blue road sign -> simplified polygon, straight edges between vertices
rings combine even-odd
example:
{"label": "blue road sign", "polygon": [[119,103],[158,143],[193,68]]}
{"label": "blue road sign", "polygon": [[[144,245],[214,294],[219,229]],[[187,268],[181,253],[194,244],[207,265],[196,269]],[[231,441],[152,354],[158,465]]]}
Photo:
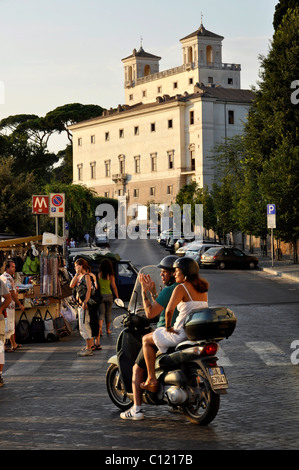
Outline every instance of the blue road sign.
{"label": "blue road sign", "polygon": [[268,204],[267,207],[267,215],[275,215],[276,213],[276,205],[274,204]]}

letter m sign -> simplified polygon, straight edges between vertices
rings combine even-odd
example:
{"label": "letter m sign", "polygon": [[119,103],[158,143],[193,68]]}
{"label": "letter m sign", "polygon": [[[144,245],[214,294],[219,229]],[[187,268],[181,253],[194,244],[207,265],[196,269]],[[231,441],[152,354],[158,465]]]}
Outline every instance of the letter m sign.
{"label": "letter m sign", "polygon": [[41,214],[48,214],[49,210],[49,197],[45,195],[33,195],[32,198],[32,213],[40,215]]}

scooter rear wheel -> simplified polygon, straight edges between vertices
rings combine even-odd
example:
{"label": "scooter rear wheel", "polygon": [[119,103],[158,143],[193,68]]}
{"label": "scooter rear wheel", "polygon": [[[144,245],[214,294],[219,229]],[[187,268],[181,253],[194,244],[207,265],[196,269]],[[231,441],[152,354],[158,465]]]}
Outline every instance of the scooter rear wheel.
{"label": "scooter rear wheel", "polygon": [[191,382],[195,380],[197,381],[196,388],[194,388],[195,383],[190,383],[190,388],[198,391],[193,394],[193,400],[186,403],[183,408],[184,413],[188,420],[195,424],[206,425],[213,421],[217,414],[219,409],[220,403],[220,396],[212,390],[208,381],[199,374],[196,379],[194,377]]}
{"label": "scooter rear wheel", "polygon": [[121,378],[119,372],[118,366],[115,364],[111,364],[108,369],[106,375],[106,385],[109,396],[112,401],[117,407],[123,411],[125,411],[133,406],[133,400],[129,399],[127,395]]}

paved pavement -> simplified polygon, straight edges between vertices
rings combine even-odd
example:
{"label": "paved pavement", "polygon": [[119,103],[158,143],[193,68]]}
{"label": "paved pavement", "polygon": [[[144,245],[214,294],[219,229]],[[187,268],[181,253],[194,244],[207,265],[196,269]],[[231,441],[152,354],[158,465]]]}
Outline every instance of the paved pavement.
{"label": "paved pavement", "polygon": [[272,265],[272,261],[270,257],[259,257],[259,269],[270,274],[284,278],[286,278],[299,283],[299,264],[294,264],[290,259],[274,260]]}

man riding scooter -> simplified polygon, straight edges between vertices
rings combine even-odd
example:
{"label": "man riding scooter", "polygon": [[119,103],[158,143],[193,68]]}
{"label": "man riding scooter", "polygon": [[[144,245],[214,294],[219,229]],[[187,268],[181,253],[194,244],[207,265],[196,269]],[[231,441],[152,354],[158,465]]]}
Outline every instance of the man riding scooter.
{"label": "man riding scooter", "polygon": [[[153,319],[159,316],[157,327],[165,326],[165,310],[175,287],[177,286],[174,279],[174,271],[173,264],[177,257],[178,256],[170,255],[163,258],[157,267],[161,269],[160,275],[163,283],[165,286],[161,292],[157,295],[155,285],[150,276],[144,275],[140,275],[140,283],[142,287],[142,292],[143,304],[146,316],[149,319]],[[119,414],[122,419],[140,420],[144,419],[144,415],[141,409],[142,393],[139,385],[145,380],[146,368],[142,347],[133,367],[132,386],[134,401],[134,405],[128,410]],[[173,325],[178,314],[177,308],[175,311],[172,320],[172,325]],[[151,304],[148,295],[148,291],[154,300],[154,304]]]}

